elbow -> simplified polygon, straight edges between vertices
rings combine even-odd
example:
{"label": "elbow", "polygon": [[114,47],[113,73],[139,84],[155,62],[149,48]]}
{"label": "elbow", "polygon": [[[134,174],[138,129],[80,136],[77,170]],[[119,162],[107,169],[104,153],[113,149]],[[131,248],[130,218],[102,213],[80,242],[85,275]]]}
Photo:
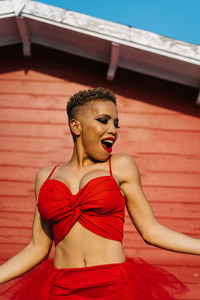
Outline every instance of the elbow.
{"label": "elbow", "polygon": [[150,241],[151,240],[147,238],[143,238],[144,242],[148,245],[152,245],[154,244]]}
{"label": "elbow", "polygon": [[153,244],[154,236],[155,234],[153,230],[151,230],[153,231],[149,230],[143,234],[142,233],[142,237],[145,243],[149,245],[152,245]]}
{"label": "elbow", "polygon": [[153,240],[151,235],[142,235],[142,237],[144,241],[147,245],[153,245]]}

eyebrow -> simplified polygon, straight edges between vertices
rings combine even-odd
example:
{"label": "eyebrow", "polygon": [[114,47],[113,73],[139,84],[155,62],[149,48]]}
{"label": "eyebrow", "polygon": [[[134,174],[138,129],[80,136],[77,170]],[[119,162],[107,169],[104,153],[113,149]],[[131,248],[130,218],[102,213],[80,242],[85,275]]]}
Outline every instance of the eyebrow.
{"label": "eyebrow", "polygon": [[[97,118],[101,117],[105,117],[109,119],[111,119],[111,116],[107,114],[100,114],[100,116],[99,114]],[[117,118],[113,119],[116,121],[119,121],[119,119]]]}

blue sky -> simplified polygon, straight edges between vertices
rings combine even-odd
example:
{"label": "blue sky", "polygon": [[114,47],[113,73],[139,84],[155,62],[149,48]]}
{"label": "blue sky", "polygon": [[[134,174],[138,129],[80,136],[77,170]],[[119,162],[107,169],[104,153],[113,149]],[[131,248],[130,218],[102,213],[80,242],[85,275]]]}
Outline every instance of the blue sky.
{"label": "blue sky", "polygon": [[200,45],[200,0],[124,0],[103,0],[99,1],[85,0],[42,0],[41,2],[71,10],[104,19],[142,29],[180,40],[191,43]]}

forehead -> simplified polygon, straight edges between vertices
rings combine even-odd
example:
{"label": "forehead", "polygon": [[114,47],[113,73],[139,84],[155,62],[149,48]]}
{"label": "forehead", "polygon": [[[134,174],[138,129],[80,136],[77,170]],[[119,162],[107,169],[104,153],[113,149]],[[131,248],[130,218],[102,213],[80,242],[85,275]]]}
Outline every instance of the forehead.
{"label": "forehead", "polygon": [[96,99],[94,100],[93,100],[86,102],[84,106],[85,106],[87,112],[90,114],[92,113],[94,115],[106,114],[115,117],[117,117],[118,113],[116,105],[111,101],[108,100]]}

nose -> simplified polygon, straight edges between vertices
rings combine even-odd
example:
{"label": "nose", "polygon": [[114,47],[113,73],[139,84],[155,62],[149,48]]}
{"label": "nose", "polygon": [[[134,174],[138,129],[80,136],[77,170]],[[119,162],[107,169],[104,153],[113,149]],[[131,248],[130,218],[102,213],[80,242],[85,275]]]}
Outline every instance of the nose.
{"label": "nose", "polygon": [[109,124],[108,133],[114,135],[112,136],[117,137],[117,132],[118,132],[116,127],[112,121],[110,121]]}

